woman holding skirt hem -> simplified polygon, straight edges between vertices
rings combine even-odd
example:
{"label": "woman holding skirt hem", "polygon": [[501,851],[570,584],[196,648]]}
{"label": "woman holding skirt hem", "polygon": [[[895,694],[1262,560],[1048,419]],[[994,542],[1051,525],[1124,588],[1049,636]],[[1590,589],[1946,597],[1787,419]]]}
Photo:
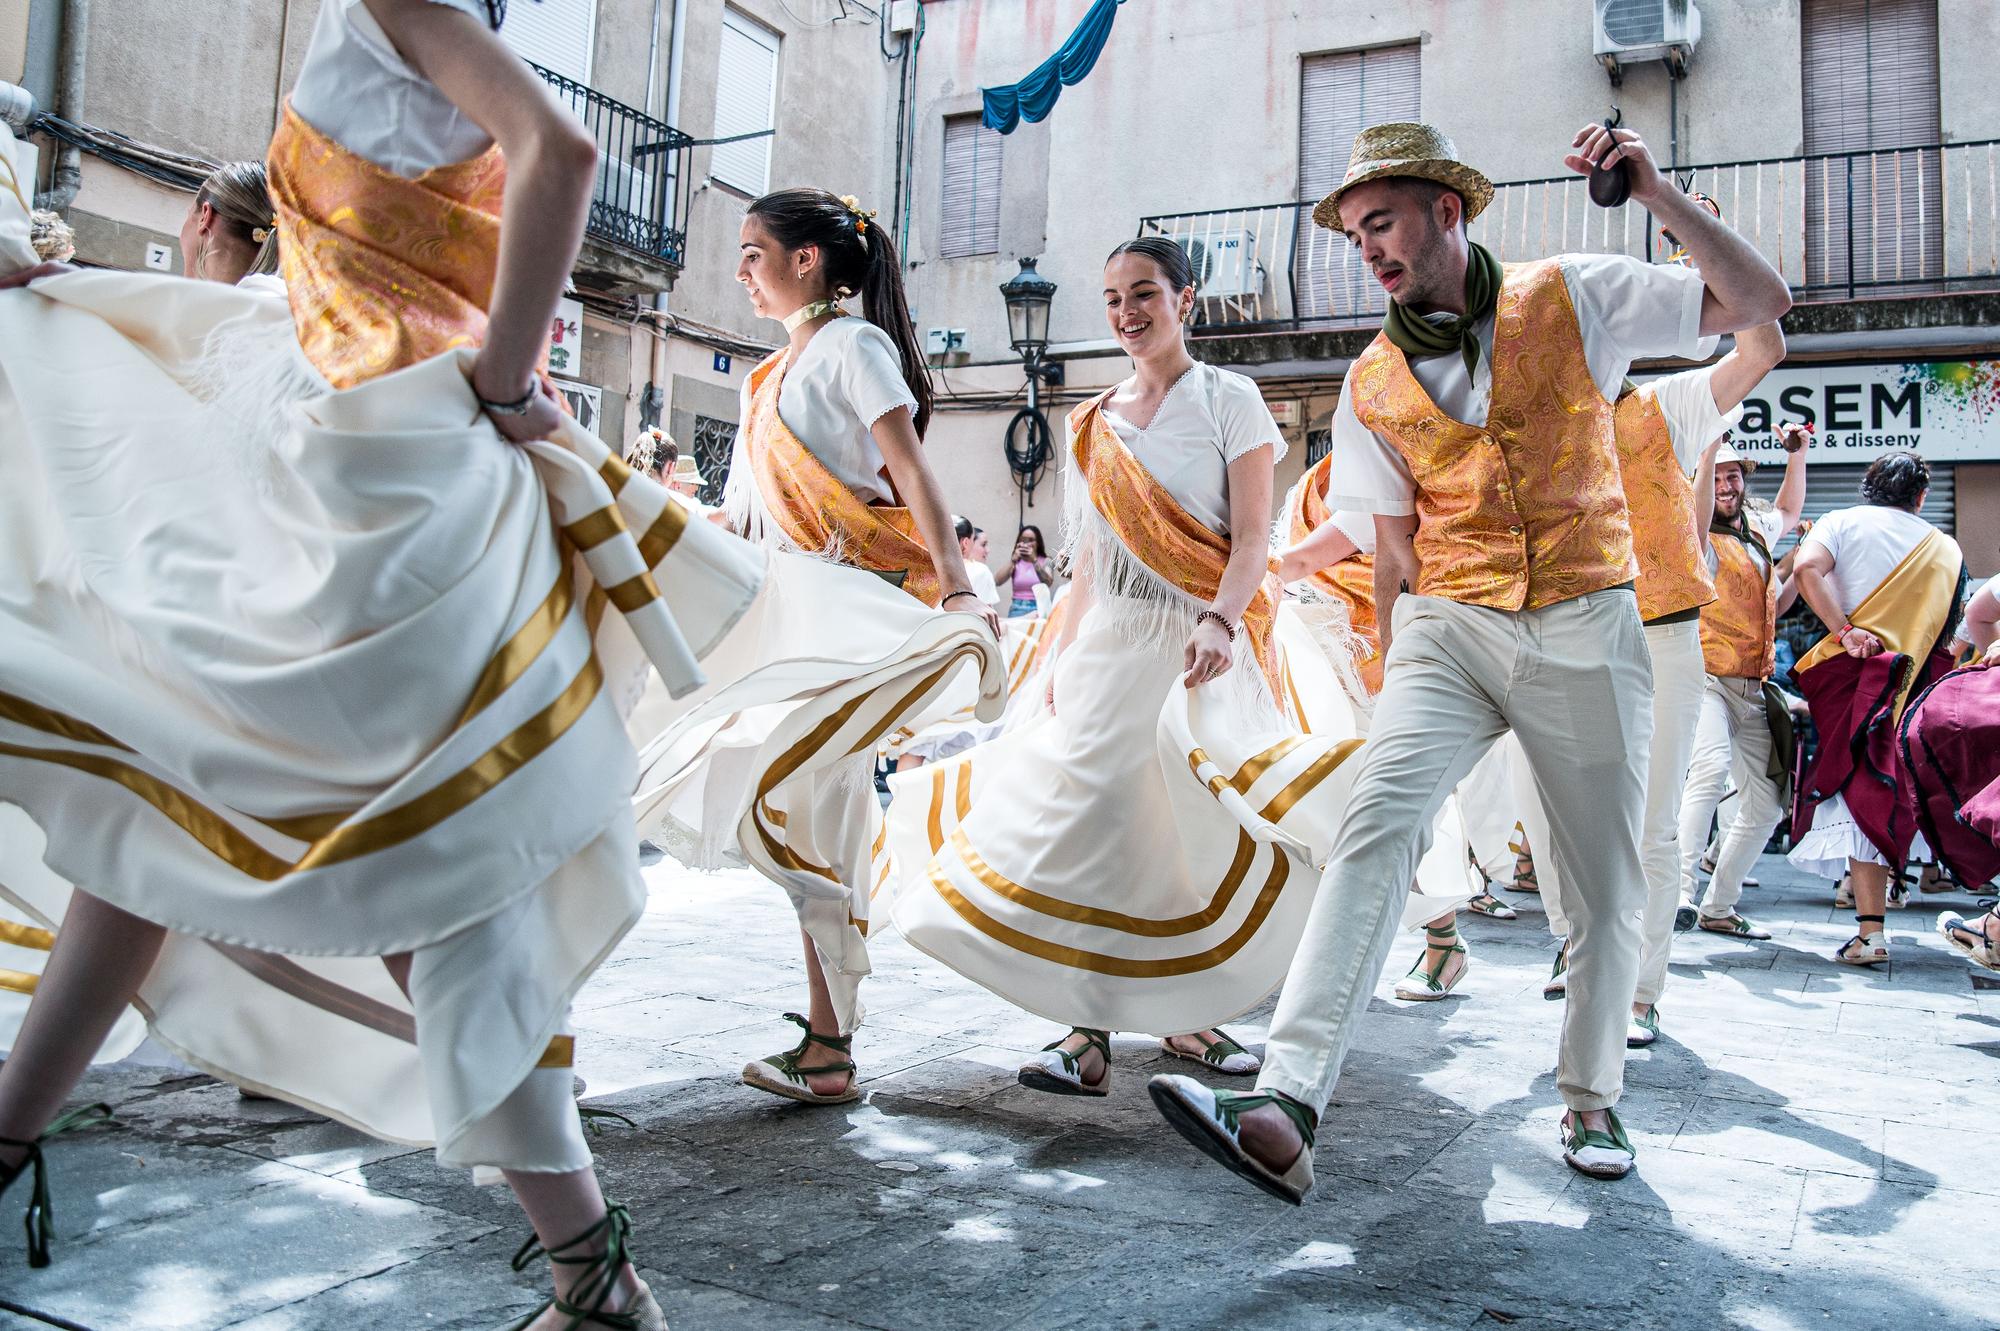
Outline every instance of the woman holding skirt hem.
{"label": "woman holding skirt hem", "polygon": [[[733,854],[788,891],[799,915],[809,988],[799,1045],[745,1065],[745,1085],[803,1103],[836,1105],[859,1097],[851,1042],[861,1020],[871,901],[891,871],[872,774],[879,749],[899,726],[913,732],[967,704],[985,721],[998,718],[1006,696],[996,613],[972,591],[948,510],[921,450],[932,394],[903,293],[894,245],[857,201],[814,189],[792,189],[758,198],[744,218],[738,274],[755,313],[784,323],[788,343],[750,372],[723,510],[728,525],[768,550],[769,576],[757,607],[718,650],[713,669],[721,683],[674,708],[647,708],[660,732],[644,746],[637,808],[643,833],[695,868],[715,868]],[[865,316],[850,315],[839,303],[859,294]]]}
{"label": "woman holding skirt hem", "polygon": [[1235,1075],[1255,1071],[1258,1061],[1215,1027],[1259,1002],[1281,979],[1342,805],[1358,740],[1305,737],[1282,704],[1282,659],[1273,635],[1276,583],[1267,576],[1273,468],[1283,440],[1251,381],[1192,361],[1181,334],[1196,292],[1184,254],[1169,241],[1146,238],[1118,247],[1104,269],[1107,316],[1137,375],[1071,413],[1065,523],[1074,574],[1047,694],[1048,714],[958,757],[891,780],[890,843],[899,868],[893,918],[913,945],[1018,1005],[1073,1028],[1020,1070],[1022,1084],[1062,1094],[1107,1094],[1110,1030],[1161,1033],[1168,1051]]}

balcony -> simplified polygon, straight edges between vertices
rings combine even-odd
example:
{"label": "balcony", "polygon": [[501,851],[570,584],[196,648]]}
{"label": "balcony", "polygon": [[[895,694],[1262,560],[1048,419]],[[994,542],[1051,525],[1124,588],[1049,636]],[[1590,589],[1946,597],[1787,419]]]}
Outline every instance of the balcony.
{"label": "balcony", "polygon": [[[1800,306],[1849,304],[1897,297],[2000,294],[2000,139],[1969,143],[1683,167],[1695,189],[1716,199],[1723,216],[1786,277]],[[1387,300],[1353,246],[1310,221],[1313,200],[1143,218],[1139,234],[1169,236],[1188,248],[1201,284],[1196,333],[1333,332],[1376,327]],[[1498,183],[1493,202],[1470,227],[1470,235],[1508,262],[1573,252],[1629,255],[1653,262],[1669,248],[1649,212],[1632,205],[1606,210],[1591,205],[1581,176]]]}
{"label": "balcony", "polygon": [[613,294],[634,295],[669,289],[685,262],[687,221],[691,195],[688,170],[693,142],[691,136],[574,80],[537,65],[533,68],[577,115],[598,143],[599,164],[578,272],[579,281]]}

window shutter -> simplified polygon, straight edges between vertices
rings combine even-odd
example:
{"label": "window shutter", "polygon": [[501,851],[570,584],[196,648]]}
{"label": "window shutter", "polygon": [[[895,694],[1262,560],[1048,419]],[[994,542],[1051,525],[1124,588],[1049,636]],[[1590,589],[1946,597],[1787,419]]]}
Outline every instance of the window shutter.
{"label": "window shutter", "polygon": [[1004,136],[985,127],[979,115],[947,117],[944,126],[944,154],[941,204],[940,257],[952,258],[997,253],[999,248],[999,218]]}
{"label": "window shutter", "polygon": [[504,41],[524,58],[587,87],[591,75],[596,0],[541,0],[537,2],[509,3],[501,33]]}
{"label": "window shutter", "polygon": [[1343,180],[1355,138],[1364,127],[1391,121],[1412,121],[1420,118],[1420,46],[1413,44],[1312,56],[1303,61],[1299,127],[1300,199],[1306,202],[1297,219],[1294,306],[1301,317],[1340,317],[1379,312],[1385,307],[1383,294],[1343,239],[1312,224],[1309,209]]}
{"label": "window shutter", "polygon": [[[1942,172],[1936,145],[1941,141],[1937,0],[1804,0],[1801,16],[1803,104],[1806,154],[1859,154],[1806,163],[1807,285],[1823,288],[1869,287],[1875,294],[1900,294],[1925,289],[1916,283],[1942,274]],[[1930,151],[1895,152],[1906,147]]]}
{"label": "window shutter", "polygon": [[[725,9],[721,34],[714,137],[721,138],[774,128],[780,35],[734,11]],[[771,138],[767,137],[720,145],[712,149],[710,175],[718,181],[753,195],[762,195],[770,189]]]}

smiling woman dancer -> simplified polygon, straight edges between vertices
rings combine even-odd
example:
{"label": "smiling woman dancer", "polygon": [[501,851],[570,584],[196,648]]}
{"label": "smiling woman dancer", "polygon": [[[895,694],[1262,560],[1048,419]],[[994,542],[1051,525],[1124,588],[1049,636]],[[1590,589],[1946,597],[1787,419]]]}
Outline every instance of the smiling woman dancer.
{"label": "smiling woman dancer", "polygon": [[[18,1043],[0,1071],[0,1188],[30,1172],[30,1262],[46,1264],[49,1228],[42,1142],[78,1119],[56,1116],[91,1052],[129,1001],[144,1007],[158,1039],[194,1064],[398,1141],[435,1141],[441,1164],[502,1170],[554,1260],[555,1300],[529,1319],[535,1328],[664,1328],[663,1314],[626,1259],[627,1216],[601,1196],[573,1101],[568,1001],[640,913],[644,898],[629,811],[633,758],[608,686],[644,651],[680,693],[701,683],[696,661],[753,602],[762,572],[756,552],[698,520],[566,418],[541,371],[549,323],[580,242],[597,162],[596,144],[498,37],[498,0],[328,0],[269,152],[269,181],[287,293],[118,273],[61,273],[0,295],[0,531],[0,799],[20,805],[43,835],[0,844],[0,889],[44,924],[63,923]],[[27,217],[0,172],[0,271],[28,277]]]}
{"label": "smiling woman dancer", "polygon": [[1271,634],[1277,585],[1267,575],[1274,464],[1283,440],[1252,381],[1191,360],[1182,333],[1196,294],[1185,253],[1165,238],[1140,238],[1115,249],[1103,270],[1107,318],[1137,373],[1071,413],[1066,525],[1075,574],[1048,694],[1054,714],[959,757],[892,780],[891,837],[899,872],[893,918],[912,944],[1019,1005],[1073,1029],[1020,1069],[1021,1084],[1054,1093],[1101,1096],[1109,1090],[1109,1030],[1163,1033],[1167,1051],[1240,1076],[1259,1062],[1214,1026],[1256,1004],[1282,977],[1345,792],[1353,740],[1308,740],[1279,704],[1281,660]]}
{"label": "smiling woman dancer", "polygon": [[[715,676],[747,680],[700,696],[646,750],[639,819],[648,836],[696,867],[716,868],[733,851],[791,894],[802,925],[809,1011],[785,1016],[804,1029],[798,1046],[746,1065],[744,1084],[800,1102],[837,1105],[859,1097],[851,1043],[859,1022],[871,897],[890,873],[873,773],[879,744],[890,730],[970,702],[982,720],[996,720],[1005,695],[996,614],[971,588],[949,512],[921,448],[931,412],[931,390],[903,294],[895,248],[858,202],[816,189],[788,189],[754,201],[742,226],[738,276],[756,314],[783,322],[788,342],[749,374],[723,511],[730,526],[773,552],[763,606],[717,651]],[[773,695],[759,666],[783,657],[792,687]],[[865,317],[849,314],[839,302],[859,294]]]}

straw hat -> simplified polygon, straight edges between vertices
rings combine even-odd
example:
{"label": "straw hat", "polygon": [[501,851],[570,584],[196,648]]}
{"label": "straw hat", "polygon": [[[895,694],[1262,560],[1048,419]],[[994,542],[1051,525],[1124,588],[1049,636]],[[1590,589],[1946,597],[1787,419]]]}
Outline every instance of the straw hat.
{"label": "straw hat", "polygon": [[1746,478],[1758,465],[1758,461],[1742,454],[1736,449],[1730,439],[1725,438],[1718,447],[1714,464],[1718,468],[1732,463],[1741,466]]}
{"label": "straw hat", "polygon": [[1345,176],[1340,185],[1314,208],[1313,219],[1319,226],[1337,232],[1343,231],[1338,205],[1342,194],[1358,184],[1389,177],[1419,178],[1434,181],[1454,190],[1464,198],[1466,222],[1476,218],[1490,202],[1494,191],[1489,178],[1461,161],[1451,140],[1434,127],[1416,122],[1390,122],[1366,128],[1356,137]]}
{"label": "straw hat", "polygon": [[686,484],[698,488],[706,488],[707,483],[700,469],[698,461],[690,454],[682,454],[677,458],[669,480],[672,483]]}

